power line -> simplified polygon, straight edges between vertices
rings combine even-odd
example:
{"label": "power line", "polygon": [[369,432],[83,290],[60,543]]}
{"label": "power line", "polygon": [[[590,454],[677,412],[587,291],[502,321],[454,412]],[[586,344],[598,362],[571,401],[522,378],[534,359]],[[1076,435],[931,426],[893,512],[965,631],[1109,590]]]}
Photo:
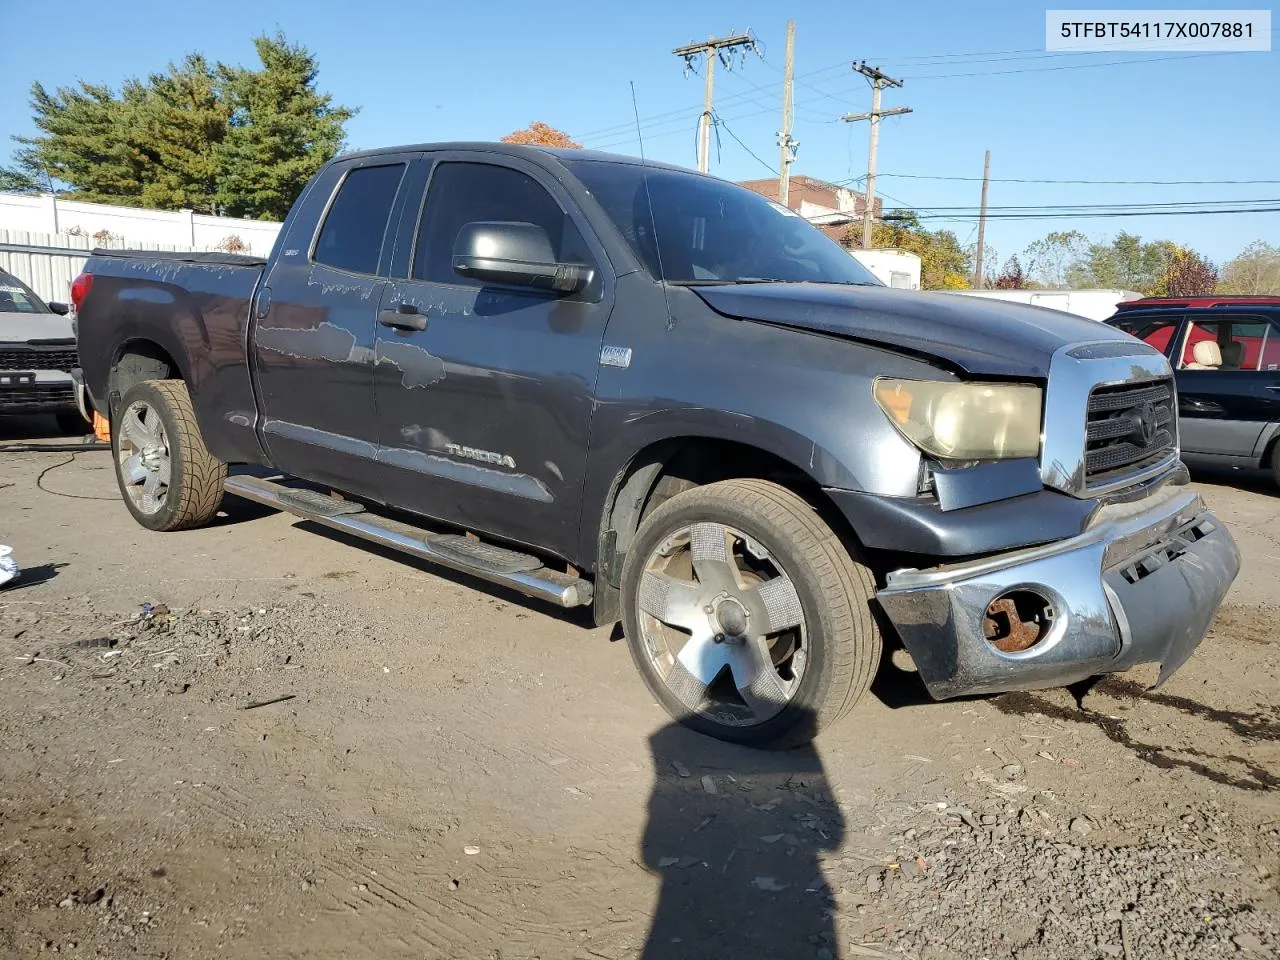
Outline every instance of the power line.
{"label": "power line", "polygon": [[[1194,216],[1257,213],[1280,213],[1280,202],[1272,206],[1264,206],[1229,208],[1158,210],[1133,210],[1021,213],[988,213],[988,219],[1015,220],[1057,219],[1061,220],[1145,216]],[[976,220],[979,214],[940,214],[916,213],[916,217],[921,220]]]}
{"label": "power line", "polygon": [[717,113],[713,117],[715,124],[720,127],[751,156],[772,174],[778,176],[778,170],[770,165],[747,146],[733,131]]}
{"label": "power line", "polygon": [[[1278,184],[1280,180],[1274,179],[1175,180],[1130,180],[1084,179],[1020,178],[991,178],[991,182],[1039,184],[1092,185],[1245,185]],[[880,173],[879,176],[895,178],[971,182],[981,181],[981,177],[912,174],[896,173]]]}
{"label": "power line", "polygon": [[1143,64],[1175,60],[1184,60],[1231,55],[1231,51],[1217,53],[1185,54],[1176,54],[1169,56],[1126,60],[1068,64],[1057,66],[1020,68],[1008,70],[981,71],[943,74],[924,74],[903,78],[913,80],[946,79],[985,76],[996,76],[1016,74],[1048,72]]}

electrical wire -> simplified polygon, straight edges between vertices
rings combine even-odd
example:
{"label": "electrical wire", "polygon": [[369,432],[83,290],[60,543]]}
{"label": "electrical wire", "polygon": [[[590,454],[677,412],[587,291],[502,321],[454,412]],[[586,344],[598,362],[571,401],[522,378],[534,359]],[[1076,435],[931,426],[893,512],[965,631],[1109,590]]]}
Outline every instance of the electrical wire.
{"label": "electrical wire", "polygon": [[46,488],[43,483],[45,476],[55,470],[73,463],[80,452],[74,452],[66,459],[45,468],[37,475],[36,486],[41,490],[52,495],[73,499],[86,500],[111,501],[118,499],[117,497],[73,494]]}
{"label": "electrical wire", "polygon": [[718,127],[722,126],[732,139],[736,142],[751,156],[774,175],[779,176],[778,171],[752,151],[733,131],[718,115],[713,112],[713,120]]}
{"label": "electrical wire", "polygon": [[[990,182],[997,183],[1055,184],[1070,185],[1178,185],[1259,185],[1280,184],[1279,179],[1168,180],[1122,180],[1098,179],[1008,178],[991,177]],[[930,175],[894,173],[878,173],[876,177],[950,181],[981,182],[983,177]],[[866,177],[858,177],[847,181],[851,183]]]}

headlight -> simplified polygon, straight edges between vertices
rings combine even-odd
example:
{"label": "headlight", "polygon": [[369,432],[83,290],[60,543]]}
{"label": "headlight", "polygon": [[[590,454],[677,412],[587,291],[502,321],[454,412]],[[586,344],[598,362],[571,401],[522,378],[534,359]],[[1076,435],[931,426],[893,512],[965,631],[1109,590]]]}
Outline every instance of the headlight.
{"label": "headlight", "polygon": [[1019,384],[989,384],[935,381],[916,381],[881,378],[874,383],[875,400],[903,435],[922,451],[939,459],[954,461],[1037,457],[1040,447],[1042,391],[1039,386]]}

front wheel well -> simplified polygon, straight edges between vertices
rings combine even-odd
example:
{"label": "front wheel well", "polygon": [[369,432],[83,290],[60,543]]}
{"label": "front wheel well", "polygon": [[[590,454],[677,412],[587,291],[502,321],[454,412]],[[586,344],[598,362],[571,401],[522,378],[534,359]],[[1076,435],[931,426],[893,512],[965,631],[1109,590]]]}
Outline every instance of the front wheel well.
{"label": "front wheel well", "polygon": [[793,492],[810,505],[851,549],[858,549],[856,537],[847,520],[815,480],[801,468],[779,456],[751,445],[717,438],[686,437],[657,442],[640,451],[615,478],[601,519],[596,570],[594,617],[598,624],[614,623],[619,617],[621,567],[640,523],[651,512],[667,500],[688,489],[730,479],[756,479],[770,481]]}

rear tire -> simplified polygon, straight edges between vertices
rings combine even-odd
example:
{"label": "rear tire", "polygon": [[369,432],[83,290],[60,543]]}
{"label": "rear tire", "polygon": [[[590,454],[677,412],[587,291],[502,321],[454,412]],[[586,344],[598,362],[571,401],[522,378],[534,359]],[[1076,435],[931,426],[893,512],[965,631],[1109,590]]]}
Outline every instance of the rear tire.
{"label": "rear tire", "polygon": [[1271,453],[1270,464],[1274,483],[1280,487],[1280,440],[1273,442]]}
{"label": "rear tire", "polygon": [[206,525],[216,514],[221,502],[227,466],[209,453],[200,434],[187,387],[180,380],[151,380],[137,383],[128,390],[120,402],[118,421],[112,424],[112,447],[117,479],[125,505],[140,525],[157,532],[187,529]]}
{"label": "rear tire", "polygon": [[807,502],[787,489],[766,481],[750,479],[714,483],[677,494],[651,512],[641,524],[624,563],[621,588],[623,622],[631,653],[650,691],[673,717],[689,727],[722,740],[770,748],[798,747],[849,712],[869,687],[884,645],[871,608],[875,581]]}

